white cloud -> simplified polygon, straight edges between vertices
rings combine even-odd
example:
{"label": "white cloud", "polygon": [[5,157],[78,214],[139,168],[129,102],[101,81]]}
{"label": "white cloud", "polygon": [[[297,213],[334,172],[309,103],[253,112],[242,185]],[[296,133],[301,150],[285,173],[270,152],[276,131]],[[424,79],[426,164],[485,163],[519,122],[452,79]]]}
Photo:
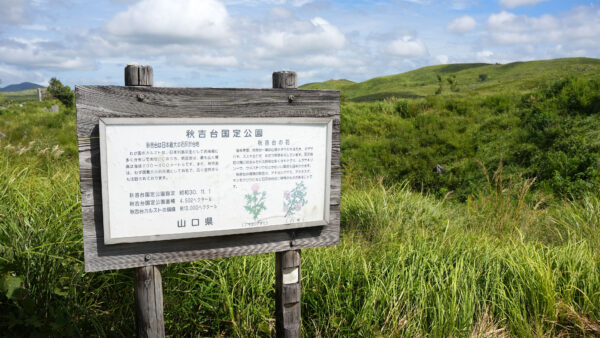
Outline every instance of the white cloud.
{"label": "white cloud", "polygon": [[427,49],[425,45],[422,41],[411,36],[406,35],[399,39],[395,40],[391,42],[387,48],[387,52],[393,55],[408,58],[424,56],[428,54]]}
{"label": "white cloud", "polygon": [[519,45],[530,44],[542,48],[549,45],[555,46],[560,43],[565,48],[600,51],[600,46],[597,39],[600,34],[600,9],[596,6],[581,6],[559,17],[547,14],[536,17],[532,17],[524,15],[517,15],[504,11],[491,15],[487,22],[488,33],[493,42],[506,45]]}
{"label": "white cloud", "polygon": [[455,19],[447,24],[446,28],[449,32],[461,34],[473,30],[477,24],[475,19],[469,15],[465,15]]}
{"label": "white cloud", "polygon": [[447,55],[442,55],[444,54],[436,56],[436,59],[439,64],[448,64],[449,58]]}
{"label": "white cloud", "polygon": [[291,22],[282,27],[278,25],[270,28],[258,38],[262,45],[256,51],[256,55],[260,56],[288,54],[324,52],[329,51],[338,50],[344,47],[346,39],[343,33],[339,29],[322,18],[316,17],[309,22],[311,23],[301,21]]}
{"label": "white cloud", "polygon": [[283,7],[274,7],[270,10],[269,15],[277,19],[287,19],[293,17],[293,13],[289,10]]}
{"label": "white cloud", "polygon": [[451,2],[450,4],[452,9],[457,10],[464,10],[475,5],[476,4],[478,0],[451,0]]}
{"label": "white cloud", "polygon": [[313,2],[313,0],[222,0],[228,5],[248,5],[252,6],[263,5],[283,5],[288,4],[297,7],[299,7],[307,4]]}
{"label": "white cloud", "polygon": [[506,7],[510,8],[514,8],[519,6],[528,5],[534,5],[541,2],[545,1],[547,0],[500,0],[500,4]]}
{"label": "white cloud", "polygon": [[22,23],[26,23],[28,20],[26,16],[26,1],[22,0],[2,0],[0,3],[0,24],[9,24],[14,23],[18,24]]}
{"label": "white cloud", "polygon": [[111,34],[133,41],[151,44],[173,44],[192,41],[220,45],[230,44],[235,40],[230,28],[230,19],[226,7],[220,2],[216,0],[205,0],[201,1],[189,0],[170,1],[162,0],[143,0],[129,7],[126,11],[116,14],[106,25],[106,30]]}
{"label": "white cloud", "polygon": [[36,83],[45,86],[48,84],[47,78],[38,70],[24,70],[23,68],[12,66],[4,66],[0,64],[0,80],[5,79],[10,79],[10,81],[3,81],[0,86],[5,86],[11,84],[23,82],[27,81]]}
{"label": "white cloud", "polygon": [[42,25],[23,25],[22,28],[27,30],[38,31],[47,31],[49,30],[48,26]]}
{"label": "white cloud", "polygon": [[238,65],[238,61],[236,57],[232,56],[221,56],[199,55],[186,55],[181,57],[182,64],[189,66],[197,66],[220,67],[232,67]]}
{"label": "white cloud", "polygon": [[93,68],[93,64],[90,60],[80,56],[75,51],[67,49],[48,40],[36,39],[31,39],[12,38],[0,40],[0,63],[18,66],[29,69],[41,68],[45,69],[58,70],[89,69]]}
{"label": "white cloud", "polygon": [[479,59],[483,59],[488,58],[494,55],[495,54],[491,51],[487,50],[483,50],[476,53],[476,57],[479,61]]}

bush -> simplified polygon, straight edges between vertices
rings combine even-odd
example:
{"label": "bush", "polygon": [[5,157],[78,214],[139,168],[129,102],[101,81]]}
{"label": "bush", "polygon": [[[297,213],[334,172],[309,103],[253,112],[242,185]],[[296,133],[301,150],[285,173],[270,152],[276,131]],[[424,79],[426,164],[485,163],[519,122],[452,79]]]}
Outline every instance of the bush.
{"label": "bush", "polygon": [[408,108],[408,102],[404,100],[398,100],[395,105],[395,111],[401,116],[405,118],[410,117],[409,111]]}
{"label": "bush", "polygon": [[47,93],[64,104],[67,107],[72,107],[74,103],[74,93],[69,86],[64,85],[57,79],[53,77],[50,79],[48,88],[47,89]]}

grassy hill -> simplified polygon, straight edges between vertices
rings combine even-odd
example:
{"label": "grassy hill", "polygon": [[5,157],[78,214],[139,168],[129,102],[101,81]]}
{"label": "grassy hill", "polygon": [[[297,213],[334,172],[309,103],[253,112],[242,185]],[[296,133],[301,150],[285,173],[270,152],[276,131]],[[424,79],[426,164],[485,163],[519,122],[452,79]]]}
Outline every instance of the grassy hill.
{"label": "grassy hill", "polygon": [[34,83],[28,82],[24,82],[22,83],[9,85],[3,88],[0,88],[0,92],[14,92],[26,90],[30,89],[45,88],[45,87]]}
{"label": "grassy hill", "polygon": [[358,83],[347,80],[331,80],[323,82],[305,84],[299,88],[306,89],[333,89],[340,90],[346,99],[357,102],[379,100],[392,97],[401,98],[417,98],[435,94],[439,86],[438,74],[442,78],[443,86],[442,94],[452,93],[447,79],[452,76],[456,76],[458,95],[490,94],[508,91],[521,92],[536,89],[540,84],[566,77],[572,74],[589,77],[600,77],[600,60],[588,58],[566,58],[562,59],[522,62],[517,62],[506,64],[492,64],[478,63],[439,65],[426,67],[400,74],[379,77]]}

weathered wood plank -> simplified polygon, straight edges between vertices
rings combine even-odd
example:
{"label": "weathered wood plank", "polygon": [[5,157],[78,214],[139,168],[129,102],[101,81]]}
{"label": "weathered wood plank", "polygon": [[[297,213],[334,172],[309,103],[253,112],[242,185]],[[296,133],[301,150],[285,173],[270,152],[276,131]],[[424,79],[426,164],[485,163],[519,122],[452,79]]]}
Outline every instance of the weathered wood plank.
{"label": "weathered wood plank", "polygon": [[138,86],[153,86],[153,70],[152,66],[140,66],[138,72]]}
{"label": "weathered wood plank", "polygon": [[[300,250],[291,250],[283,252],[277,252],[275,268],[276,270],[275,279],[276,285],[276,333],[277,337],[282,337],[289,338],[301,336],[301,305],[300,301],[301,297],[301,254]],[[297,270],[298,280],[294,283],[286,284],[284,280],[284,274],[290,270]]]}
{"label": "weathered wood plank", "polygon": [[[289,250],[276,253],[275,275],[276,285],[276,308],[275,312],[276,322],[276,337],[295,338],[301,336],[301,306],[300,302],[301,294],[301,250]],[[288,71],[273,72],[273,88],[297,88],[297,73]],[[291,95],[287,98],[289,103],[295,102],[295,96]],[[286,281],[285,275],[289,273],[291,277],[289,281]]]}
{"label": "weathered wood plank", "polygon": [[[263,117],[279,117],[283,116],[298,117],[339,117],[339,92],[335,91],[312,91],[292,89],[224,89],[202,88],[167,88],[145,87],[87,86],[76,86],[78,125],[78,137],[90,137],[97,136],[97,125],[99,117]],[[295,99],[292,103],[287,102],[289,95],[294,95]],[[138,98],[141,93],[143,101]]]}
{"label": "weathered wood plank", "polygon": [[153,68],[150,66],[141,66],[134,64],[130,64],[125,67],[124,72],[124,76],[125,86],[153,86]]}
{"label": "weathered wood plank", "polygon": [[297,78],[297,73],[292,71],[277,71],[279,72],[274,72],[272,76],[273,88],[283,89],[288,88],[297,88],[298,83]]}
{"label": "weathered wood plank", "polygon": [[126,86],[137,86],[139,82],[139,66],[135,64],[130,64],[125,67],[124,72],[124,82]]}
{"label": "weathered wood plank", "polygon": [[155,266],[148,266],[135,269],[134,287],[136,310],[136,321],[138,337],[165,337],[163,307],[162,279],[159,268]]}
{"label": "weathered wood plank", "polygon": [[[165,337],[163,307],[162,282],[160,271],[157,266],[148,266],[144,267],[139,267],[134,270],[135,281],[134,286],[136,309],[136,322],[138,337],[161,338]],[[153,80],[152,67],[146,66],[128,65],[125,69],[125,86],[144,85],[152,86]],[[92,178],[100,177],[102,174],[97,172],[100,167],[99,162],[93,162],[91,165]],[[98,141],[96,137],[87,139],[90,146]],[[90,148],[90,159],[96,161],[98,154],[93,155]],[[136,70],[138,74],[135,80],[133,74]],[[145,258],[147,260],[151,257],[147,255]],[[85,145],[85,142],[81,142],[80,145]]]}

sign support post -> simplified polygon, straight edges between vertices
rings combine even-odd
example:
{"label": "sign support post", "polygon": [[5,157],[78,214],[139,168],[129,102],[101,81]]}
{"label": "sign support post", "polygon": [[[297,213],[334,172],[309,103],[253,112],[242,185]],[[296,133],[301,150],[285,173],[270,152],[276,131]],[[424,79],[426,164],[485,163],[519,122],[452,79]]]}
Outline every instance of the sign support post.
{"label": "sign support post", "polygon": [[[301,295],[300,250],[288,250],[275,253],[276,259],[275,269],[276,297],[276,331],[277,337],[294,338],[301,337]],[[297,73],[289,71],[273,72],[273,89],[297,89]],[[293,249],[295,233],[292,231],[292,240],[290,245]],[[289,96],[288,101],[293,104],[294,96]]]}
{"label": "sign support post", "polygon": [[[161,274],[158,266],[150,265],[147,266],[135,268],[134,288],[136,309],[136,324],[138,337],[165,337],[163,309],[163,295]],[[153,86],[153,70],[151,66],[128,65],[125,69],[125,86]],[[146,261],[151,260],[151,255],[146,255]]]}

